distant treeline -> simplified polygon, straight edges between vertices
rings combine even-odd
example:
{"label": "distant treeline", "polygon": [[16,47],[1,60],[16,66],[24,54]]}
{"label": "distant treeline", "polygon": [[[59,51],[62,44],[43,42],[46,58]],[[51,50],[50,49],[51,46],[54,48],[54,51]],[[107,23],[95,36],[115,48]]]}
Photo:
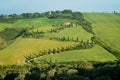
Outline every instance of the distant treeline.
{"label": "distant treeline", "polygon": [[19,15],[15,14],[7,15],[0,15],[0,22],[11,23],[13,23],[20,19],[24,19],[37,18],[46,17],[51,19],[55,18],[53,19],[58,18],[68,18],[72,19],[70,18],[74,19],[78,18],[83,19],[82,13],[78,12],[73,12],[70,10],[64,10],[62,11],[51,11],[40,13],[36,12],[38,13],[23,13]]}
{"label": "distant treeline", "polygon": [[0,15],[0,22],[5,23],[13,23],[17,21],[18,20],[22,19],[26,19],[37,18],[46,17],[50,19],[56,19],[60,18],[65,19],[69,19],[76,20],[78,24],[82,26],[85,30],[91,33],[93,33],[91,25],[91,23],[90,23],[84,19],[84,18],[81,12],[74,12],[70,10],[65,10],[61,11],[51,11],[40,13],[23,13],[19,15],[15,14],[7,15]]}

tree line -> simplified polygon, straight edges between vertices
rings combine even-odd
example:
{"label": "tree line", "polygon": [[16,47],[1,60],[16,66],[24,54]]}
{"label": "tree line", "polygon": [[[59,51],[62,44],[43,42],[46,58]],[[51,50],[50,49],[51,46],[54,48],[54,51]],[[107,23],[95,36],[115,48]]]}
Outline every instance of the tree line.
{"label": "tree line", "polygon": [[0,80],[119,80],[120,78],[120,61],[108,62],[96,62],[88,61],[90,62],[85,61],[71,62],[64,62],[62,63],[52,62],[52,60],[51,60],[47,62],[45,61],[42,63],[37,63],[33,65],[26,65],[22,66],[12,65],[4,66],[0,66]]}
{"label": "tree line", "polygon": [[39,53],[27,55],[28,56],[24,56],[26,59],[27,64],[28,63],[32,63],[33,62],[35,58],[41,57],[45,55],[52,54],[56,54],[62,52],[73,50],[77,50],[84,49],[92,48],[94,45],[95,44],[89,41],[86,41],[86,42],[82,40],[82,41],[79,42],[79,44],[71,46],[66,47],[56,48],[45,50],[39,52]]}
{"label": "tree line", "polygon": [[17,21],[18,20],[22,19],[26,19],[37,18],[46,17],[50,19],[56,19],[60,18],[65,19],[77,20],[77,23],[81,25],[85,30],[91,33],[93,33],[91,25],[91,23],[85,20],[84,17],[81,12],[74,12],[70,10],[66,10],[60,11],[56,10],[58,11],[51,11],[40,13],[36,12],[38,13],[23,13],[19,15],[15,14],[7,15],[0,15],[0,22],[9,23],[13,23]]}

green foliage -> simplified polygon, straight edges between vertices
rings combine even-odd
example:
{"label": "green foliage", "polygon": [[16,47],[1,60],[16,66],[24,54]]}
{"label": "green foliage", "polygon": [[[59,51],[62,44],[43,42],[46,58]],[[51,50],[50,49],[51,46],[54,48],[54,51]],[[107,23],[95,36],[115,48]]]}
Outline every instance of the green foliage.
{"label": "green foliage", "polygon": [[18,37],[21,35],[22,35],[24,29],[20,28],[6,28],[6,29],[0,32],[0,49],[2,49],[6,47],[11,43]]}
{"label": "green foliage", "polygon": [[81,62],[81,63],[77,65],[77,68],[85,69],[88,70],[94,68],[92,63],[85,61]]}
{"label": "green foliage", "polygon": [[0,32],[0,34],[1,38],[5,39],[7,41],[15,39],[18,35],[19,37],[19,35],[21,31],[21,29],[19,30],[20,29],[10,28],[6,28],[4,31]]}
{"label": "green foliage", "polygon": [[4,79],[5,80],[14,80],[17,76],[18,78],[19,73],[9,73],[8,75],[7,73]]}
{"label": "green foliage", "polygon": [[71,75],[73,76],[69,76],[65,77],[66,78],[62,80],[89,80],[89,78],[83,76]]}
{"label": "green foliage", "polygon": [[98,77],[94,80],[112,80],[110,77],[106,76],[100,76],[102,77]]}
{"label": "green foliage", "polygon": [[12,14],[10,15],[0,15],[0,22],[7,23],[13,23],[17,21],[18,19],[18,15],[16,14]]}
{"label": "green foliage", "polygon": [[78,70],[74,69],[70,69],[67,71],[67,75],[71,75],[71,76],[75,74],[78,74]]}
{"label": "green foliage", "polygon": [[[14,65],[0,66],[1,71],[0,69],[1,80],[3,80],[2,76],[3,78],[4,76],[4,80],[49,80],[47,79],[52,80],[57,80],[55,79],[60,80],[119,80],[120,76],[119,77],[120,73],[119,74],[120,70],[120,62],[119,60],[117,65],[115,60],[115,62],[107,62],[103,63],[95,62],[81,62],[83,61],[77,62],[61,63],[53,63],[52,61],[48,62],[44,61],[46,62],[40,63],[35,64],[37,65],[29,65],[31,64],[22,66],[19,65],[19,66]],[[83,65],[83,63],[88,65],[89,64],[93,66],[95,68],[91,68],[87,69],[89,68],[86,69],[86,66],[82,66],[82,68],[77,68],[74,66],[79,65]],[[82,70],[77,70],[77,69],[81,69]],[[98,66],[95,65],[100,65]],[[83,74],[80,74],[81,73]]]}
{"label": "green foliage", "polygon": [[36,67],[32,69],[31,68],[30,73],[26,73],[25,76],[24,80],[40,80],[40,72],[39,68]]}

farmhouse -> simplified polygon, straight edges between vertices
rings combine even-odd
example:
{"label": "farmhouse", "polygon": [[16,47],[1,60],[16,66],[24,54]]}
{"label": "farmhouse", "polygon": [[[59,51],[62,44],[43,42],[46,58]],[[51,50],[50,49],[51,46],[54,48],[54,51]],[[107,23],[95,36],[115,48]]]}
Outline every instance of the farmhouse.
{"label": "farmhouse", "polygon": [[65,22],[61,25],[66,26],[70,26],[71,24],[71,22]]}
{"label": "farmhouse", "polygon": [[74,23],[70,22],[65,22],[61,25],[66,26],[70,26],[75,27],[76,25]]}

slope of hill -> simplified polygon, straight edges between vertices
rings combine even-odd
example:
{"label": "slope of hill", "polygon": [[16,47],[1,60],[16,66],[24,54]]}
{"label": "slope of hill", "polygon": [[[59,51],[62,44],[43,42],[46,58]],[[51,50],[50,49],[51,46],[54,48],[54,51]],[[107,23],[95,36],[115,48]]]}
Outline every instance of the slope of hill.
{"label": "slope of hill", "polygon": [[6,48],[2,50],[0,50],[0,64],[20,64],[18,65],[25,63],[24,60],[25,62],[25,57],[23,56],[29,55],[34,53],[35,54],[40,53],[38,52],[50,49],[57,48],[65,47],[77,44],[78,43],[72,42],[64,42],[49,40],[45,39],[41,39],[27,38],[20,38],[22,37],[19,38],[12,44]]}
{"label": "slope of hill", "polygon": [[69,21],[73,21],[72,20],[64,19],[55,19],[41,18],[33,18],[31,19],[23,19],[19,20],[16,22],[12,24],[10,23],[0,23],[0,30],[2,30],[8,27],[33,27],[31,26],[36,27],[41,27],[52,26],[53,24],[57,24]]}
{"label": "slope of hill", "polygon": [[108,52],[104,49],[101,47],[97,45],[95,46],[94,47],[90,49],[76,50],[69,51],[63,52],[56,54],[45,55],[45,56],[37,58],[35,61],[37,62],[42,61],[40,62],[47,60],[45,61],[49,61],[52,60],[53,62],[57,61],[58,62],[64,62],[79,61],[101,61],[99,62],[112,61],[117,60],[112,54]]}
{"label": "slope of hill", "polygon": [[81,26],[79,26],[75,27],[67,28],[56,33],[49,33],[45,34],[46,37],[53,38],[61,38],[65,37],[67,40],[68,36],[71,41],[71,39],[76,40],[77,38],[81,41],[82,40],[86,41],[89,40],[90,42],[92,35],[93,37],[93,35],[85,31]]}
{"label": "slope of hill", "polygon": [[120,34],[119,36],[120,30],[120,16],[115,14],[109,13],[84,13],[85,19],[87,19],[90,23],[91,21],[93,28],[94,33],[95,31],[95,35],[108,44],[112,49],[120,51]]}
{"label": "slope of hill", "polygon": [[[15,63],[19,64],[23,64],[25,60],[25,58],[24,56],[32,54],[37,54],[41,51],[42,51],[55,48],[63,47],[67,47],[73,45],[78,44],[78,42],[70,42],[73,37],[73,40],[79,39],[81,42],[81,40],[85,41],[90,40],[93,35],[94,34],[89,33],[86,31],[79,25],[76,27],[68,27],[58,31],[59,32],[48,32],[52,29],[56,28],[57,26],[52,27],[53,23],[54,24],[60,25],[61,23],[74,21],[75,20],[61,19],[57,19],[39,18],[34,18],[32,19],[24,19],[20,20],[13,24],[4,23],[0,23],[1,28],[0,28],[1,30],[9,26],[10,27],[29,27],[33,26],[34,28],[34,29],[29,31],[34,32],[44,31],[44,37],[39,39],[35,39],[34,37],[30,38],[23,38],[21,37],[17,38],[17,40],[6,48],[2,50],[0,50],[0,64],[11,64]],[[120,24],[119,16],[114,14],[100,13],[84,13],[85,19],[92,23],[93,29],[93,30],[95,33],[95,35],[112,47],[115,50],[120,50],[120,38],[119,34],[120,28],[119,24]],[[105,50],[105,49],[97,45],[97,46],[94,47],[90,49],[78,50],[71,51],[65,52],[59,54],[51,55],[44,55],[47,56],[40,59],[49,59],[49,57],[57,58],[60,63],[61,56],[63,58],[62,61],[62,62],[67,61],[74,61],[85,60],[104,61],[113,61],[117,59],[113,56],[113,55],[106,51]],[[67,40],[69,36],[69,40],[67,41],[48,40],[48,39],[53,38],[63,38],[63,37],[67,38]],[[67,56],[68,58],[68,60],[64,60],[66,59]],[[63,57],[63,56],[64,55],[66,56]],[[101,58],[101,60],[98,59]],[[73,55],[73,59],[72,57]],[[77,55],[74,55],[75,54]]]}

